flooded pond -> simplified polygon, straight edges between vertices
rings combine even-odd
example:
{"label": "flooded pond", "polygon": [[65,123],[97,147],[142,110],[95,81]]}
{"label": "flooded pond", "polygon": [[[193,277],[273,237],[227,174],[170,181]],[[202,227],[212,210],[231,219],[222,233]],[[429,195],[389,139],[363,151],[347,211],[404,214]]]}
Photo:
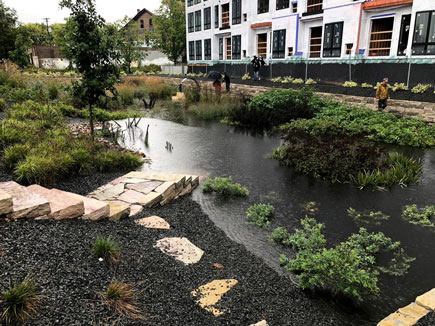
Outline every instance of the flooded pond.
{"label": "flooded pond", "polygon": [[[364,307],[365,313],[373,321],[379,320],[395,310],[413,301],[415,297],[435,287],[434,271],[435,263],[435,231],[408,223],[401,218],[402,207],[409,204],[426,205],[435,204],[435,150],[405,150],[408,154],[421,159],[424,163],[422,183],[406,188],[395,187],[390,191],[361,190],[349,184],[331,184],[320,182],[295,173],[271,158],[271,152],[282,143],[279,137],[252,133],[248,131],[215,122],[205,122],[189,118],[185,125],[164,120],[147,118],[141,120],[137,128],[131,129],[125,133],[125,147],[143,151],[153,162],[144,168],[149,170],[185,173],[214,177],[232,176],[234,180],[249,188],[250,194],[246,199],[221,200],[212,195],[205,195],[199,190],[194,192],[193,199],[198,202],[218,227],[225,231],[230,238],[243,245],[279,272],[284,272],[279,265],[279,255],[283,252],[281,248],[268,241],[268,236],[275,227],[283,226],[291,230],[300,226],[299,222],[306,214],[301,205],[308,202],[317,202],[318,211],[313,216],[326,226],[325,235],[330,246],[346,239],[352,233],[358,232],[359,227],[347,213],[349,206],[359,210],[381,211],[391,217],[380,225],[365,226],[371,231],[381,231],[394,240],[399,240],[408,255],[416,258],[407,274],[401,277],[381,276],[378,286],[381,290],[381,296],[374,302],[367,302]],[[262,229],[247,223],[245,213],[249,206],[260,201],[275,205],[275,216],[270,228]],[[149,124],[148,147],[144,144],[145,130]],[[173,147],[172,151],[166,150],[166,142],[170,142]]]}

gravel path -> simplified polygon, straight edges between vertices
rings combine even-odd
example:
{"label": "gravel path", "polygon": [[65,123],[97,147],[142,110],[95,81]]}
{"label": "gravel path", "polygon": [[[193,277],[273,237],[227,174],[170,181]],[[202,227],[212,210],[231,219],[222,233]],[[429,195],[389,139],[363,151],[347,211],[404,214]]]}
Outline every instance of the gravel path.
{"label": "gravel path", "polygon": [[[38,288],[42,294],[42,302],[37,315],[28,325],[160,325],[168,326],[237,325],[242,326],[258,322],[264,316],[271,326],[298,325],[332,325],[336,326],[355,325],[362,326],[371,324],[359,320],[357,315],[351,316],[337,310],[337,306],[319,299],[310,298],[287,279],[268,267],[258,258],[249,253],[244,247],[230,240],[202,211],[199,205],[187,197],[178,200],[164,207],[146,210],[135,219],[156,214],[166,219],[173,228],[168,231],[146,229],[135,225],[132,218],[116,223],[73,220],[67,221],[21,221],[8,223],[0,220],[0,290],[4,291],[10,279],[21,279],[29,272],[35,276]],[[103,291],[113,278],[133,283],[141,291],[140,307],[148,319],[140,321],[119,320],[116,314],[99,301],[98,292]],[[224,316],[214,317],[196,304],[190,292],[213,279],[235,278],[240,282],[224,296],[216,308],[226,310]],[[152,247],[158,239],[173,236],[184,236],[206,252],[199,263],[187,266],[162,253],[159,249]],[[91,245],[98,235],[110,236],[119,243],[122,251],[121,260],[115,267],[108,267],[94,258],[90,252]],[[223,264],[223,270],[213,267],[214,263]]]}

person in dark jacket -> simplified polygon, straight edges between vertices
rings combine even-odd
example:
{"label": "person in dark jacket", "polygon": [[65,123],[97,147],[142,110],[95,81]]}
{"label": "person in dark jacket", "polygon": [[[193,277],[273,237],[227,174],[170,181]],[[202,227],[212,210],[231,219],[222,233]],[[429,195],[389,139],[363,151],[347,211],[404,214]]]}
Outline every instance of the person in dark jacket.
{"label": "person in dark jacket", "polygon": [[225,72],[224,74],[224,77],[222,81],[223,82],[225,82],[226,87],[226,91],[229,92],[230,92],[230,87],[231,81],[229,75],[228,76]]}
{"label": "person in dark jacket", "polygon": [[259,75],[260,67],[263,65],[265,65],[265,63],[262,57],[260,56],[261,57],[254,56],[254,59],[250,62],[253,64],[254,74],[254,80],[259,80]]}

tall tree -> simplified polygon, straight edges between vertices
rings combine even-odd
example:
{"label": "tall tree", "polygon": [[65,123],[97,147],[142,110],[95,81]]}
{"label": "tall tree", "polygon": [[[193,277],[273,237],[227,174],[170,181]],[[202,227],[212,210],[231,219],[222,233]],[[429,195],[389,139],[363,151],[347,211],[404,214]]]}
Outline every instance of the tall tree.
{"label": "tall tree", "polygon": [[76,94],[87,101],[89,107],[90,125],[92,138],[94,137],[93,114],[93,107],[101,96],[106,96],[106,90],[114,91],[114,84],[119,81],[120,73],[118,66],[120,62],[120,57],[119,53],[115,28],[107,28],[104,19],[96,13],[95,0],[61,0],[60,5],[71,10],[70,20],[72,20],[71,29],[67,35],[67,42],[74,64],[82,76],[81,80],[74,83],[74,89]]}
{"label": "tall tree", "polygon": [[28,66],[30,62],[29,57],[28,51],[29,47],[31,44],[31,39],[24,33],[18,33],[15,39],[14,49],[12,51],[11,50],[9,55],[11,60],[21,68]]}
{"label": "tall tree", "polygon": [[6,6],[2,0],[0,0],[0,59],[9,59],[10,53],[14,48],[15,44],[16,34],[16,30],[17,18],[15,10]]}
{"label": "tall tree", "polygon": [[177,0],[162,0],[162,3],[156,14],[153,18],[154,31],[147,32],[147,36],[153,48],[157,48],[167,55],[170,60],[177,64],[179,58],[183,56],[186,50],[186,40],[185,17],[185,5],[183,1]]}
{"label": "tall tree", "polygon": [[124,66],[124,69],[131,73],[131,64],[135,61],[139,62],[146,57],[146,53],[143,46],[144,44],[144,40],[139,33],[139,27],[137,24],[131,23],[132,19],[125,17],[124,19],[116,23],[116,27],[118,31],[118,35],[120,48],[119,49],[123,66]]}

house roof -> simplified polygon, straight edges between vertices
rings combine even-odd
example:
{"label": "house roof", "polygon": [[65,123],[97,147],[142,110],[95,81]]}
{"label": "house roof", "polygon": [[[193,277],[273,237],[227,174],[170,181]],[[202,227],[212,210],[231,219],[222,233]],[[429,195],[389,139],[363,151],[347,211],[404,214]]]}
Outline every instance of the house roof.
{"label": "house roof", "polygon": [[135,15],[132,20],[137,21],[139,18],[140,17],[146,13],[149,13],[152,17],[154,14],[145,8],[144,8]]}

